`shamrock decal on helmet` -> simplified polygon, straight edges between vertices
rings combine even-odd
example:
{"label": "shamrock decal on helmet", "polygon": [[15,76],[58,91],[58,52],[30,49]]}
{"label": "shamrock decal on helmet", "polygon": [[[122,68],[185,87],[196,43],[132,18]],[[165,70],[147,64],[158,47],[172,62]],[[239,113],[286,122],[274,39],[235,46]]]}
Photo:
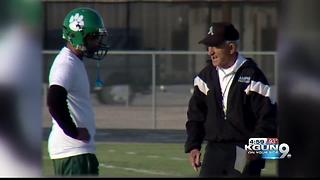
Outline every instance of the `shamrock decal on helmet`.
{"label": "shamrock decal on helmet", "polygon": [[69,22],[69,26],[71,30],[76,31],[81,31],[83,29],[84,23],[83,19],[83,15],[81,15],[78,13],[76,13],[76,14],[70,17]]}

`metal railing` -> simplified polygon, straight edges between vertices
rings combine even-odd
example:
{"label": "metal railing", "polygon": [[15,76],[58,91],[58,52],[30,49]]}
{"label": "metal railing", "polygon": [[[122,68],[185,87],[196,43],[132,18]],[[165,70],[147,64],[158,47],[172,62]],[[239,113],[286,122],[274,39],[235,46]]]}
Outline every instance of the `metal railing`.
{"label": "metal railing", "polygon": [[[109,50],[108,55],[150,55],[150,58],[152,62],[152,85],[151,83],[152,89],[152,108],[153,128],[156,129],[157,127],[157,112],[156,105],[157,101],[156,96],[156,60],[157,56],[164,55],[205,55],[208,53],[205,51],[110,51]],[[278,74],[277,73],[277,53],[273,51],[240,51],[240,54],[247,55],[270,55],[274,57],[274,73],[274,84],[277,85]],[[54,55],[58,53],[60,51],[54,50],[44,50],[41,52],[45,55]]]}

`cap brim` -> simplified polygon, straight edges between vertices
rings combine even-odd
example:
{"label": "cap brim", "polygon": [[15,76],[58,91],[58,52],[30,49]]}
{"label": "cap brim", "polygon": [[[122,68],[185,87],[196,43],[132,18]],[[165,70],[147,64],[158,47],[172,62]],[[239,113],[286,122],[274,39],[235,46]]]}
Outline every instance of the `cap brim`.
{"label": "cap brim", "polygon": [[200,44],[206,44],[207,42],[207,38],[205,38],[201,40],[197,43]]}
{"label": "cap brim", "polygon": [[221,38],[219,38],[215,36],[208,36],[198,42],[199,44],[203,44],[207,46],[217,46],[224,42],[225,41]]}

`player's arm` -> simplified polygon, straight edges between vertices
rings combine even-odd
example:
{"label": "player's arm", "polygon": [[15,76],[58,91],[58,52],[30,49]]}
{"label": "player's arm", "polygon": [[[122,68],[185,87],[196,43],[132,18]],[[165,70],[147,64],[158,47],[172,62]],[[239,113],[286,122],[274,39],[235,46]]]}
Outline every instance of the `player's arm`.
{"label": "player's arm", "polygon": [[51,85],[49,88],[47,98],[47,103],[49,111],[52,116],[64,132],[67,135],[73,138],[81,140],[85,140],[85,141],[89,139],[89,138],[85,136],[90,136],[85,128],[77,128],[71,117],[68,107],[67,102],[67,94],[68,94],[65,88],[61,86],[57,85]]}

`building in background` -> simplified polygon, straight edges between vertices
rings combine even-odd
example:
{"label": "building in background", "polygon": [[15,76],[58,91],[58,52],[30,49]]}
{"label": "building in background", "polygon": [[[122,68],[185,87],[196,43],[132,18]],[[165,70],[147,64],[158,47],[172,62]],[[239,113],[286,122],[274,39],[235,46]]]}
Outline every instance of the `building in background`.
{"label": "building in background", "polygon": [[[206,33],[210,22],[215,21],[231,21],[240,31],[240,36],[243,37],[240,41],[240,51],[276,51],[277,28],[278,0],[208,0],[204,1],[194,0],[178,0],[174,1],[162,0],[155,0],[151,1],[143,0],[123,0],[119,1],[109,0],[101,0],[92,2],[77,0],[78,1],[43,0],[44,14],[44,33],[43,44],[45,50],[55,50],[60,49],[63,45],[61,38],[61,28],[64,15],[70,10],[76,7],[83,6],[87,6],[98,10],[101,14],[110,33],[110,42],[111,50],[170,50],[205,51],[204,47],[199,45],[198,42],[201,36]],[[105,68],[105,72],[103,80],[110,84],[120,83],[125,84],[135,83],[134,89],[145,89],[144,86],[151,83],[151,78],[144,75],[151,74],[151,65],[150,56],[132,56],[112,57],[106,57],[112,59]],[[197,71],[203,67],[206,60],[203,56],[175,55],[166,55],[157,57],[157,84],[192,84],[190,81]],[[271,84],[275,82],[274,71],[274,56],[259,56],[252,56],[263,69]],[[52,59],[51,55],[46,61],[44,74],[46,75]],[[91,65],[92,82],[94,82],[94,73],[95,65]]]}

